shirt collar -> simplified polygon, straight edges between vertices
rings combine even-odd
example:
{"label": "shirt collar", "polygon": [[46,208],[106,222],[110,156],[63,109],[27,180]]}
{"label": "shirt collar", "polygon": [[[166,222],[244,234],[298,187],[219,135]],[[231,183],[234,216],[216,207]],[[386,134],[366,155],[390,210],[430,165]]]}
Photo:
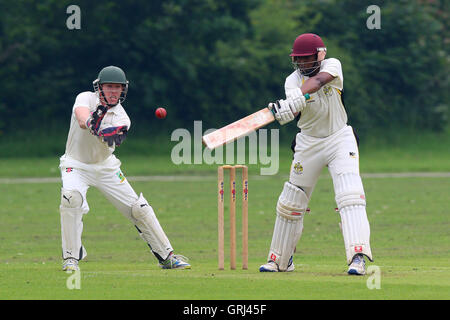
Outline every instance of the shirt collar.
{"label": "shirt collar", "polygon": [[[106,112],[111,112],[115,114],[119,114],[119,110],[118,106],[122,106],[121,105],[119,102],[117,105],[107,110],[109,111]],[[97,95],[96,104],[98,105],[100,104],[100,100],[98,96]]]}
{"label": "shirt collar", "polygon": [[108,112],[111,112],[115,114],[119,114],[119,106],[121,106],[119,102],[117,105],[109,109],[108,108]]}

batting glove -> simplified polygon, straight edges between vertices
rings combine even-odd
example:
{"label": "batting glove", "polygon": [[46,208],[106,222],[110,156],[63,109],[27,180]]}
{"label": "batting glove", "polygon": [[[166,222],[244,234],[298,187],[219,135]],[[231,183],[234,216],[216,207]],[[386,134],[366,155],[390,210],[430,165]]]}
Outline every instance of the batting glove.
{"label": "batting glove", "polygon": [[306,106],[306,99],[302,92],[300,88],[297,88],[297,89],[289,91],[289,95],[287,100],[290,108],[293,113],[296,114],[302,111]]}
{"label": "batting glove", "polygon": [[275,119],[281,124],[279,125],[283,125],[293,120],[294,120],[295,117],[291,109],[288,101],[286,100],[278,100],[274,103],[269,103],[268,108],[273,112]]}

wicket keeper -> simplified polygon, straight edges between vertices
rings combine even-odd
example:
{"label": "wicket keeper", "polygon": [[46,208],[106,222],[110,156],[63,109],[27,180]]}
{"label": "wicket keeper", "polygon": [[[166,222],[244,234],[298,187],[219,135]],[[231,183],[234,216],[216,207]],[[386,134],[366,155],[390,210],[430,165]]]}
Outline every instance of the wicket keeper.
{"label": "wicket keeper", "polygon": [[135,226],[140,236],[147,243],[162,269],[190,269],[190,265],[185,257],[173,254],[173,249],[152,208],[142,194],[138,196],[120,170],[121,163],[112,152],[123,143],[131,126],[131,122],[122,105],[126,97],[129,83],[122,69],[115,66],[109,66],[102,69],[93,83],[94,92],[89,91],[80,93],[76,98],[72,111],[71,121],[64,155],[60,159],[60,166],[62,181],[60,210],[62,243],[63,271],[69,270],[74,271],[79,270],[78,262],[86,257],[87,253],[82,243],[83,217],[89,210],[86,194],[89,187],[95,187]]}

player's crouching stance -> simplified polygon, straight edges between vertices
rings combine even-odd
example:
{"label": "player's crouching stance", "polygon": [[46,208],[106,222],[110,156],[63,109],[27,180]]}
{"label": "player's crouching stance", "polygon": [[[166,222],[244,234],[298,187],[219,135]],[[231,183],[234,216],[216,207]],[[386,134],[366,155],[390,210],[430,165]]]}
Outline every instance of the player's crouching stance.
{"label": "player's crouching stance", "polygon": [[78,95],[74,104],[65,153],[60,159],[60,166],[62,178],[61,201],[60,207],[63,263],[63,271],[74,271],[79,270],[78,264],[87,254],[81,240],[83,228],[83,215],[88,213],[89,207],[86,198],[87,189],[91,186],[96,187],[119,211],[133,223],[142,239],[146,242],[157,259],[161,268],[166,269],[190,269],[190,265],[185,257],[173,254],[173,249],[152,208],[142,194],[138,196],[123,175],[120,169],[121,162],[113,155],[116,146],[120,145],[125,139],[131,124],[130,120],[121,104],[125,100],[128,88],[128,82],[124,73],[119,67],[110,66],[102,69],[94,83],[94,92],[83,92]]}
{"label": "player's crouching stance", "polygon": [[[320,37],[314,34],[302,34],[295,40],[291,56],[296,70],[286,78],[285,87],[287,100],[280,100],[268,106],[274,111],[275,118],[283,125],[301,114],[296,125],[302,130],[296,136],[294,151],[289,180],[285,184],[277,203],[275,223],[271,245],[268,256],[268,262],[260,267],[260,272],[288,272],[294,270],[293,255],[303,229],[303,219],[315,185],[323,168],[327,166],[333,180],[336,202],[340,216],[349,274],[361,275],[365,274],[364,254],[372,261],[372,255],[369,241],[370,235],[369,222],[366,213],[366,203],[364,190],[359,171],[359,158],[357,141],[351,127],[347,125],[347,116],[343,103],[343,76],[340,61],[333,58],[325,59],[326,49]],[[307,102],[304,97],[308,93],[310,98]]]}

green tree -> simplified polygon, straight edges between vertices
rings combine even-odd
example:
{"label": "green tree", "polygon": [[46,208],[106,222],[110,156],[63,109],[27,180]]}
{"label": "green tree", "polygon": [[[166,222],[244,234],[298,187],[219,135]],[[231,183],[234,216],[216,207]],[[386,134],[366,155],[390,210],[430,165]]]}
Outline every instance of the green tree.
{"label": "green tree", "polygon": [[[328,48],[328,57],[336,57],[342,61],[345,81],[345,102],[351,124],[366,131],[378,128],[399,127],[442,130],[448,122],[448,44],[448,5],[446,1],[404,0],[396,1],[338,0],[289,0],[285,1],[267,0],[222,1],[218,0],[116,1],[22,0],[12,1],[0,0],[0,76],[2,83],[0,94],[0,136],[4,138],[10,134],[30,136],[30,131],[56,132],[58,136],[65,136],[74,99],[78,92],[92,90],[92,83],[101,68],[107,65],[118,65],[126,71],[131,85],[125,106],[135,124],[133,132],[157,133],[181,126],[190,127],[193,120],[204,120],[204,128],[221,126],[265,106],[271,101],[284,97],[284,80],[292,71],[289,54],[294,40],[300,33],[313,32],[322,36]],[[68,30],[66,26],[66,8],[73,3],[81,8],[81,30]],[[367,6],[377,4],[381,10],[381,30],[370,30],[366,28]],[[159,106],[168,108],[170,121],[156,121],[152,112]]]}
{"label": "green tree", "polygon": [[[443,24],[434,16],[437,10],[424,1],[340,1],[331,0],[327,1],[307,1],[307,15],[320,16],[321,20],[317,25],[317,32],[325,35],[350,55],[352,67],[346,72],[344,64],[344,78],[358,80],[350,85],[346,85],[349,109],[356,112],[355,122],[367,129],[379,127],[402,127],[442,130],[447,122],[446,113],[449,107],[444,104],[448,83],[448,56],[443,51],[442,40],[436,35],[443,31]],[[366,26],[366,21],[369,15],[366,11],[367,7],[374,4],[381,8],[381,29],[369,30]],[[362,109],[362,113],[353,109]]]}

